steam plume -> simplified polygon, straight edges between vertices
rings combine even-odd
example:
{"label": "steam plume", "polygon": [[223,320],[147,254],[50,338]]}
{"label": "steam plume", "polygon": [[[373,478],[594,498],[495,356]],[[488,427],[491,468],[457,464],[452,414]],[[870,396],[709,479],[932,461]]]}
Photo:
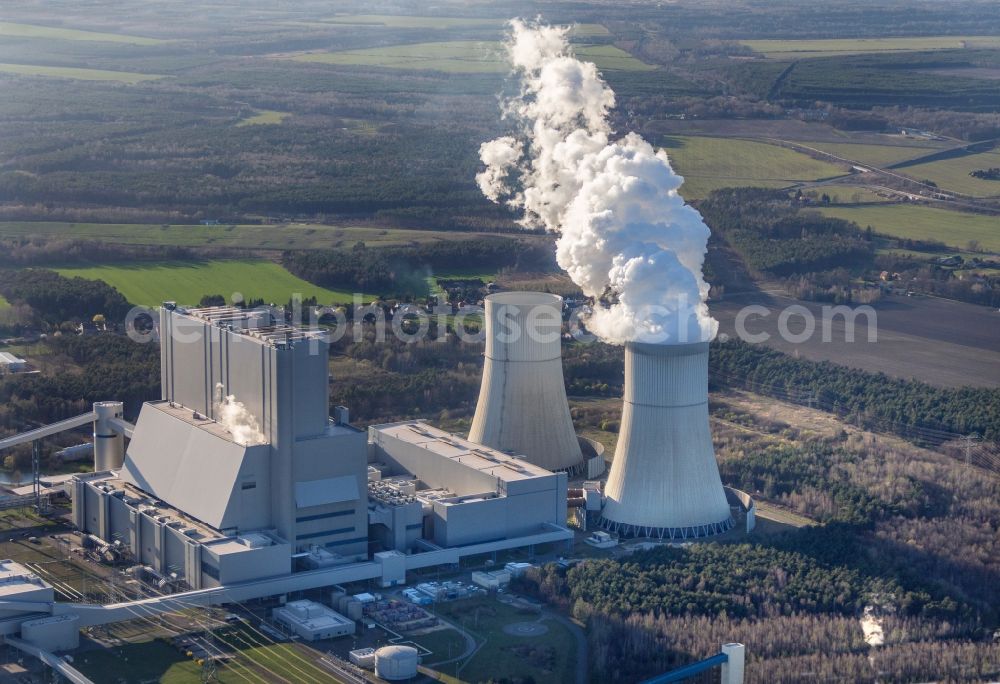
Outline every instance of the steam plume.
{"label": "steam plume", "polygon": [[567,39],[568,27],[545,26],[513,20],[507,53],[521,84],[520,95],[504,103],[504,114],[520,125],[519,135],[498,138],[481,145],[480,157],[486,168],[476,179],[485,197],[523,210],[525,226],[542,226],[559,234],[556,259],[588,296],[606,298],[608,305],[595,307],[587,327],[606,341],[618,344],[631,340],[658,343],[680,343],[710,340],[719,326],[707,313],[708,286],[701,273],[710,231],[696,210],[686,205],[677,191],[684,179],[671,169],[668,157],[634,133],[613,140],[607,114],[614,105],[614,93],[602,79],[595,65],[572,57]]}
{"label": "steam plume", "polygon": [[245,446],[266,443],[266,438],[255,418],[242,402],[236,401],[235,395],[224,395],[224,388],[222,383],[216,383],[215,412],[217,422],[224,426],[231,434],[235,442]]}

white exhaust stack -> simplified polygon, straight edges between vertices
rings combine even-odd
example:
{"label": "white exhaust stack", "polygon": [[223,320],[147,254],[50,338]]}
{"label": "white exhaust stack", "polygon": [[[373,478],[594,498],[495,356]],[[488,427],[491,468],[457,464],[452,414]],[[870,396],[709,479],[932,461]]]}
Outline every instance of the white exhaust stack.
{"label": "white exhaust stack", "polygon": [[631,342],[625,346],[625,378],[623,414],[617,447],[605,491],[606,500],[601,522],[602,526],[625,537],[653,537],[663,539],[685,539],[708,536],[727,531],[734,523],[721,481],[713,447],[708,418],[708,343],[665,345]]}
{"label": "white exhaust stack", "polygon": [[503,451],[525,456],[529,462],[549,470],[575,471],[583,466],[583,456],[571,420],[563,379],[561,349],[562,298],[552,294],[532,292],[506,292],[486,297],[486,345],[484,371],[478,403],[469,436],[469,440]]}

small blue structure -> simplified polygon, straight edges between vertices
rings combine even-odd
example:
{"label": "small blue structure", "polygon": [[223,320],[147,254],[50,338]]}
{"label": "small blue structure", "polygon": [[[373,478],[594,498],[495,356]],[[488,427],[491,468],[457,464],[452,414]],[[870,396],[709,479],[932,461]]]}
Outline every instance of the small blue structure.
{"label": "small blue structure", "polygon": [[641,684],[664,684],[683,681],[717,666],[721,666],[721,684],[743,684],[745,650],[743,644],[735,643],[728,643],[723,645],[722,652],[708,658],[643,681]]}

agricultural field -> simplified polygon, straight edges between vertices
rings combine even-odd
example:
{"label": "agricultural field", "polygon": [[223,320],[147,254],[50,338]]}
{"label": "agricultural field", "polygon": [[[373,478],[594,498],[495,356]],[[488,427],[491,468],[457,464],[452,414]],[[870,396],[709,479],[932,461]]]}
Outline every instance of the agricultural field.
{"label": "agricultural field", "polygon": [[817,160],[795,151],[761,142],[727,138],[680,136],[669,140],[666,150],[674,167],[686,179],[679,192],[687,199],[703,199],[713,190],[724,187],[747,186],[781,188],[799,182],[839,176],[846,173],[846,168]]}
{"label": "agricultural field", "polygon": [[1000,220],[993,216],[965,213],[923,206],[903,205],[886,206],[848,207],[824,207],[819,209],[823,214],[853,221],[862,227],[871,225],[876,232],[894,237],[924,240],[936,240],[956,248],[964,248],[974,239],[982,248],[1000,254]]}
{"label": "agricultural field", "polygon": [[923,37],[887,38],[871,38],[796,40],[743,40],[738,42],[771,59],[794,59],[875,53],[940,50],[970,48],[1000,48],[1000,36],[928,36]]}
{"label": "agricultural field", "polygon": [[442,17],[429,17],[398,15],[341,15],[326,19],[318,20],[318,22],[354,26],[374,26],[398,29],[446,29],[476,27],[493,27],[502,25],[503,20],[490,18]]}
{"label": "agricultural field", "polygon": [[245,225],[225,226],[36,222],[0,222],[0,238],[16,238],[75,239],[124,244],[195,247],[207,246],[271,250],[326,249],[351,246],[361,240],[368,246],[395,246],[449,240],[478,239],[483,236],[477,233],[377,228],[296,223],[279,225]]}
{"label": "agricultural field", "polygon": [[[494,18],[440,17],[429,17],[394,15],[344,15],[316,22],[357,26],[374,26],[397,29],[447,29],[488,27],[501,27],[506,23],[506,19]],[[575,24],[572,31],[575,37],[592,36],[602,36],[610,34],[606,28],[599,24]]]}
{"label": "agricultural field", "polygon": [[970,175],[972,171],[996,167],[1000,167],[1000,148],[990,151],[944,159],[913,165],[907,165],[895,167],[899,171],[918,180],[928,179],[934,181],[941,188],[977,197],[1000,196],[1000,181],[976,178]]}
{"label": "agricultural field", "polygon": [[877,167],[883,167],[887,166],[933,153],[935,151],[924,146],[890,145],[884,145],[857,143],[811,142],[804,142],[794,141],[798,144],[804,145],[842,158]]}
{"label": "agricultural field", "polygon": [[0,72],[29,76],[38,76],[89,81],[113,81],[131,85],[146,81],[164,78],[160,75],[131,72],[56,66],[50,66],[23,64],[0,63]]}
{"label": "agricultural field", "polygon": [[776,77],[766,69],[755,75],[756,65],[773,68],[776,63],[756,60],[745,62],[746,79],[761,96],[805,106],[821,101],[849,108],[866,109],[879,105],[889,106],[902,105],[976,111],[993,111],[1000,103],[1000,91],[994,81],[958,76],[944,77],[931,73],[927,69],[950,65],[963,66],[971,62],[985,66],[993,66],[998,54],[997,50],[989,51],[942,50],[926,52],[886,52],[869,54],[841,55],[825,58],[797,60]]}
{"label": "agricultural field", "polygon": [[[293,275],[278,264],[263,260],[245,259],[240,260],[216,260],[197,262],[163,262],[56,268],[63,276],[102,280],[115,288],[133,304],[155,306],[167,300],[174,300],[188,305],[197,304],[204,295],[221,294],[228,300],[237,292],[246,300],[261,298],[268,302],[285,303],[296,293],[305,298],[315,296],[321,304],[353,302],[353,292],[326,289],[309,283]],[[372,295],[365,295],[365,300],[370,301]]]}
{"label": "agricultural field", "polygon": [[[774,294],[748,292],[731,295],[710,303],[710,313],[720,324],[719,333],[732,337],[736,335],[735,318],[750,305],[761,305],[770,312],[767,316],[750,316],[746,321],[745,329],[752,334],[765,333],[769,336],[764,345],[782,352],[813,361],[824,361],[903,379],[918,379],[922,382],[941,387],[1000,387],[1000,375],[995,371],[1000,365],[1000,328],[995,310],[979,305],[932,297],[887,296],[873,305],[878,315],[870,322],[877,334],[877,341],[868,341],[866,329],[869,324],[865,316],[858,317],[854,341],[849,341],[843,319],[839,317],[829,323],[830,341],[823,341],[823,303],[804,301]],[[792,304],[806,307],[817,322],[817,333],[801,344],[783,340],[778,324],[778,314]],[[802,329],[798,321],[791,324],[796,332]]]}
{"label": "agricultural field", "polygon": [[272,110],[256,110],[255,115],[242,119],[235,126],[240,127],[258,125],[262,125],[281,124],[287,117],[291,116],[291,113]]}
{"label": "agricultural field", "polygon": [[[362,66],[417,70],[431,70],[452,73],[482,74],[487,73],[507,73],[510,69],[501,44],[494,41],[459,40],[455,41],[432,42],[329,52],[311,52],[276,56],[297,61],[345,66]],[[579,45],[574,48],[577,56],[595,62],[601,70],[641,71],[654,70],[654,66],[644,63],[621,49],[610,45]]]}
{"label": "agricultural field", "polygon": [[0,36],[19,38],[37,38],[49,40],[92,41],[98,42],[121,43],[134,45],[149,46],[167,43],[171,41],[131,35],[99,32],[11,22],[0,22]]}

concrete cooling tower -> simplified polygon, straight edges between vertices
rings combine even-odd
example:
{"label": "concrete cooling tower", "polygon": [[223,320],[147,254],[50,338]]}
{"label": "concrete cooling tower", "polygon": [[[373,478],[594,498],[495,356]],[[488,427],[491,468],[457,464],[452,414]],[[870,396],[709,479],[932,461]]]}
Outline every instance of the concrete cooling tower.
{"label": "concrete cooling tower", "polygon": [[629,342],[625,349],[625,377],[623,413],[617,448],[605,490],[606,499],[601,522],[602,526],[625,537],[648,536],[664,539],[702,537],[724,532],[734,525],[718,470],[709,427],[707,378],[709,343],[663,345]]}
{"label": "concrete cooling tower", "polygon": [[575,471],[583,467],[583,456],[572,424],[564,386],[561,355],[562,298],[552,294],[529,292],[507,292],[488,296],[485,301],[486,315],[486,339],[485,362],[480,393],[469,439],[502,451],[525,456],[529,462],[552,471]]}

